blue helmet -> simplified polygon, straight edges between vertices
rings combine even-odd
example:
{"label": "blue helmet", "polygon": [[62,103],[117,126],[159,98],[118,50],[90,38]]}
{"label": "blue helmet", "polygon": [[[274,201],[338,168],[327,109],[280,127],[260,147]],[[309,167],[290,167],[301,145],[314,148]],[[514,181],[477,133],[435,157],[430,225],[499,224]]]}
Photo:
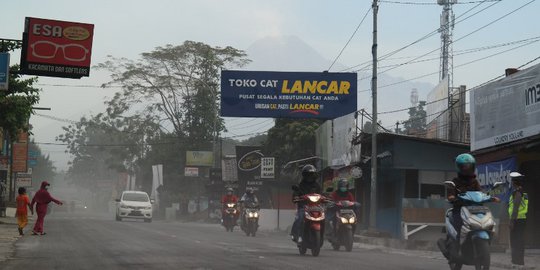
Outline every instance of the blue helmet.
{"label": "blue helmet", "polygon": [[471,169],[473,174],[476,165],[476,161],[474,157],[472,155],[465,153],[466,154],[461,154],[456,157],[455,162],[458,173],[467,174],[469,174],[464,172],[464,170],[468,170],[471,171]]}

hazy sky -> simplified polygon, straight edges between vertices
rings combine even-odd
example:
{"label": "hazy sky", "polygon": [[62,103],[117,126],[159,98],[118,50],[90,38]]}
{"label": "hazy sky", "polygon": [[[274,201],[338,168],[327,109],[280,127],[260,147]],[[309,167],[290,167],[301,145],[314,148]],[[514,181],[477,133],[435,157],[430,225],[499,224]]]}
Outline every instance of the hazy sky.
{"label": "hazy sky", "polygon": [[[257,40],[269,36],[297,36],[330,60],[334,59],[371,5],[371,0],[342,1],[294,0],[218,0],[168,1],[162,0],[144,1],[96,0],[86,1],[70,0],[56,1],[34,0],[2,1],[0,15],[0,37],[18,39],[23,31],[24,17],[29,16],[96,24],[92,56],[92,64],[103,62],[108,54],[117,57],[137,58],[139,54],[165,44],[179,44],[186,40],[200,41],[217,46],[230,45],[240,49],[246,49]],[[118,89],[78,88],[52,85],[100,85],[108,80],[107,73],[91,70],[91,77],[78,80],[41,77],[39,83],[43,91],[40,105],[53,110],[39,113],[75,120],[82,116],[102,111],[105,98],[112,95]],[[379,14],[379,55],[401,47],[438,28],[441,7],[434,5],[404,5],[381,3]],[[454,50],[470,49],[540,36],[540,24],[537,19],[540,8],[539,0],[513,14],[455,43]],[[501,74],[506,67],[516,67],[540,55],[540,41],[519,49],[455,69],[455,85],[465,84],[471,87]],[[455,29],[455,39],[461,38],[531,0],[504,0],[490,8],[457,25]],[[339,60],[344,66],[352,66],[370,60],[372,18],[370,14]],[[35,139],[39,142],[54,142],[55,136],[61,133],[61,127],[64,123],[36,116],[31,121],[34,126]],[[387,73],[393,76],[408,79],[439,70],[439,61],[429,61],[421,64],[404,66]],[[439,47],[440,42],[438,34],[401,52],[393,57],[404,57],[421,55]],[[511,46],[454,57],[455,66],[512,48]],[[45,153],[50,153],[59,168],[66,168],[62,146],[42,146]],[[454,11],[457,17],[476,5],[475,4],[455,5]],[[241,125],[243,130],[230,130],[239,135],[261,130],[260,126],[250,129]],[[436,84],[439,78],[435,75],[423,78],[418,81]],[[237,126],[245,120],[228,120],[229,125]],[[467,15],[489,6],[491,2],[482,5]],[[18,63],[18,54],[12,56],[12,63]],[[413,2],[432,3],[437,1],[417,0]],[[392,63],[400,63],[408,59],[397,59]],[[423,59],[439,56],[437,52]]]}

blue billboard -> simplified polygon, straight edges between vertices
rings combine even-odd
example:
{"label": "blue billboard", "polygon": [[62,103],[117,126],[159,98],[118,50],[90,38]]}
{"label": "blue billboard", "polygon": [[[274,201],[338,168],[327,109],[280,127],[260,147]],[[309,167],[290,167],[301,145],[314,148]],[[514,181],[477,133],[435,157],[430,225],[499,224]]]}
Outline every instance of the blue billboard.
{"label": "blue billboard", "polygon": [[357,108],[357,73],[299,72],[276,72],[223,70],[221,74],[221,115],[228,117],[256,117],[279,118],[309,118],[332,119],[355,112]]}
{"label": "blue billboard", "polygon": [[481,185],[484,190],[488,190],[492,187],[494,183],[499,182],[505,183],[504,187],[494,192],[496,196],[500,198],[504,202],[508,202],[510,196],[511,188],[511,182],[510,173],[516,170],[516,157],[512,157],[507,159],[488,163],[480,164],[477,165],[476,172],[477,178]]}
{"label": "blue billboard", "polygon": [[9,53],[0,53],[0,90],[6,90],[8,89],[9,75],[9,71],[10,57]]}

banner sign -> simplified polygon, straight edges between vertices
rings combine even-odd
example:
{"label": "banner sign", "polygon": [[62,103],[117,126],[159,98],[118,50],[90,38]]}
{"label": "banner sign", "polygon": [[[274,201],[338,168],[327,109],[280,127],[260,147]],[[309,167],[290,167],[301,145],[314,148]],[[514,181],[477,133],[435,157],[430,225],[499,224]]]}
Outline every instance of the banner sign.
{"label": "banner sign", "polygon": [[12,172],[26,173],[28,170],[27,162],[28,158],[28,133],[24,132],[19,133],[17,142],[12,144]]}
{"label": "banner sign", "polygon": [[222,161],[222,171],[223,181],[226,182],[233,182],[238,181],[237,166],[236,157],[225,157]]}
{"label": "banner sign", "polygon": [[509,175],[512,172],[516,170],[516,158],[512,157],[504,160],[488,163],[482,164],[478,164],[476,168],[476,174],[479,181],[483,189],[488,189],[492,187],[494,183],[499,182],[505,183],[504,187],[494,193],[504,202],[508,202],[510,196],[511,188],[511,179]]}
{"label": "banner sign", "polygon": [[281,118],[309,118],[332,119],[357,111],[357,73],[275,72],[247,71],[223,70],[221,74],[221,115],[231,117],[258,117]]}
{"label": "banner sign", "polygon": [[262,157],[261,160],[261,178],[264,179],[274,179],[275,177],[275,158],[273,157]]}
{"label": "banner sign", "polygon": [[208,167],[212,167],[214,164],[214,159],[213,152],[209,151],[186,151],[186,166],[195,166]]}
{"label": "banner sign", "polygon": [[28,173],[17,173],[16,176],[16,186],[19,187],[31,187],[32,185],[32,174]]}
{"label": "banner sign", "polygon": [[0,53],[0,90],[8,90],[9,84],[8,86],[9,80],[9,74],[10,54],[8,53]]}
{"label": "banner sign", "polygon": [[185,174],[183,174],[187,177],[198,177],[199,175],[199,169],[196,167],[185,167]]}
{"label": "banner sign", "polygon": [[512,142],[536,135],[540,134],[540,64],[511,75],[503,79],[490,83],[471,92],[471,147],[473,151],[494,146]]}
{"label": "banner sign", "polygon": [[43,76],[74,78],[80,78],[84,76],[89,76],[91,63],[91,54],[93,38],[94,25],[90,24],[43,19],[27,17],[25,20],[25,30],[23,34],[23,46],[21,56],[21,72],[25,74]]}

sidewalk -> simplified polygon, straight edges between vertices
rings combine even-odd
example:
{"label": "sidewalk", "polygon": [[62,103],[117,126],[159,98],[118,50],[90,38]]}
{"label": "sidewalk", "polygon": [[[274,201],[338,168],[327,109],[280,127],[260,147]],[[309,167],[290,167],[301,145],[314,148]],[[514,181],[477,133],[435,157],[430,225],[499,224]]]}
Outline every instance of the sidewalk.
{"label": "sidewalk", "polygon": [[11,256],[13,252],[14,244],[20,237],[17,230],[17,222],[15,216],[14,218],[15,212],[15,208],[8,208],[6,212],[6,217],[0,217],[0,262],[7,260]]}
{"label": "sidewalk", "polygon": [[[410,248],[411,245],[396,245],[395,243],[401,240],[380,238],[372,237],[368,237],[355,235],[356,246],[360,248],[378,250],[382,252],[393,254],[399,254],[407,256],[413,256],[440,260],[444,263],[446,260],[440,251],[431,249],[430,248],[421,250]],[[509,250],[505,252],[491,252],[491,266],[507,269],[512,269],[510,258],[511,258],[510,252]],[[526,250],[525,262],[528,269],[540,269],[540,250]]]}

